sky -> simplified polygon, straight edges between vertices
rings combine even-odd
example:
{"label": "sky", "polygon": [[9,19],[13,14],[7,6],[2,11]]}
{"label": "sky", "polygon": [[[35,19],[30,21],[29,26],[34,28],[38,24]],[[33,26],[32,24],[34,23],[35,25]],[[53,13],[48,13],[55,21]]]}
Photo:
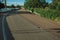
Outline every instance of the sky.
{"label": "sky", "polygon": [[25,0],[7,0],[7,5],[12,5],[10,4],[19,5],[24,5]]}
{"label": "sky", "polygon": [[53,1],[49,0],[47,0],[45,1],[51,3]]}
{"label": "sky", "polygon": [[[25,0],[7,0],[7,5],[12,5],[10,4],[19,5],[24,5]],[[45,1],[51,3],[51,0],[47,0]]]}

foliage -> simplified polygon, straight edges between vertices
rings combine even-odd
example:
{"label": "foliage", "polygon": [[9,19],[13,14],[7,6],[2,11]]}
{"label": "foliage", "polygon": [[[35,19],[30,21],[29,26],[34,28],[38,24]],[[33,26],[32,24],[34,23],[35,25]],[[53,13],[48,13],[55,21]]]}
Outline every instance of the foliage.
{"label": "foliage", "polygon": [[35,8],[40,7],[45,8],[48,4],[48,2],[47,4],[45,0],[25,0],[25,5],[24,3],[25,8]]}
{"label": "foliage", "polygon": [[49,4],[49,8],[52,9],[56,9],[56,5],[52,4]]}
{"label": "foliage", "polygon": [[14,6],[13,4],[9,7],[14,8],[15,8],[15,4]]}
{"label": "foliage", "polygon": [[60,11],[59,10],[49,9],[43,9],[39,8],[41,9],[37,8],[34,10],[41,15],[43,17],[48,18],[54,20],[59,17],[60,17]]}
{"label": "foliage", "polygon": [[44,0],[26,0],[25,5],[24,3],[25,8],[32,10],[30,9],[33,8],[34,8],[34,11],[38,13],[43,17],[54,20],[57,19],[59,20],[60,18],[60,0],[52,0],[52,3],[46,3],[46,1]]}
{"label": "foliage", "polygon": [[60,10],[60,2],[58,2],[58,4],[56,8],[59,10]]}
{"label": "foliage", "polygon": [[52,2],[53,3],[49,4],[49,8],[54,9],[58,8],[60,4],[60,0],[52,0]]}
{"label": "foliage", "polygon": [[21,6],[19,5],[15,6],[18,8],[21,8]]}
{"label": "foliage", "polygon": [[0,9],[5,7],[5,5],[4,4],[0,2]]}

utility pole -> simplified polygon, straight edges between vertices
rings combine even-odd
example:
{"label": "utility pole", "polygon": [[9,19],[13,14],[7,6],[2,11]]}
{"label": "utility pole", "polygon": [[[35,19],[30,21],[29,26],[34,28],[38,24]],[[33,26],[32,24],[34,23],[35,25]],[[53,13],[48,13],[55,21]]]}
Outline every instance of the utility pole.
{"label": "utility pole", "polygon": [[2,3],[4,3],[6,9],[6,0],[1,0]]}
{"label": "utility pole", "polygon": [[5,1],[5,9],[6,7],[6,0]]}

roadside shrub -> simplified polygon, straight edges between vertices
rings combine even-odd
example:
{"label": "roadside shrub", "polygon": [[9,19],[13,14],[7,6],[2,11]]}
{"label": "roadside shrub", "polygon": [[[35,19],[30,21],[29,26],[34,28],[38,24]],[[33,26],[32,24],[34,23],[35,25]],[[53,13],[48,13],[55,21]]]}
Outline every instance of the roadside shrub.
{"label": "roadside shrub", "polygon": [[60,10],[60,1],[57,6],[57,9]]}
{"label": "roadside shrub", "polygon": [[49,9],[43,9],[39,8],[41,9],[37,8],[34,10],[41,15],[40,16],[50,19],[54,20],[59,17],[60,17],[60,11],[59,10]]}

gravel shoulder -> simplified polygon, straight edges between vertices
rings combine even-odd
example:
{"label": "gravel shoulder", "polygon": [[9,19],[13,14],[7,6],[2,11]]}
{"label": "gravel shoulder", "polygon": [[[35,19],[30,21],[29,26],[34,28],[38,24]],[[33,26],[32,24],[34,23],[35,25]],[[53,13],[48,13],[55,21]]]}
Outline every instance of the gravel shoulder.
{"label": "gravel shoulder", "polygon": [[24,10],[23,12],[22,10],[23,14],[22,13],[19,15],[23,17],[32,23],[33,24],[37,26],[37,28],[43,29],[50,32],[55,35],[59,37],[60,39],[60,23],[58,23],[55,21],[41,17],[39,15],[31,14],[28,12],[26,13],[28,14],[24,13]]}

